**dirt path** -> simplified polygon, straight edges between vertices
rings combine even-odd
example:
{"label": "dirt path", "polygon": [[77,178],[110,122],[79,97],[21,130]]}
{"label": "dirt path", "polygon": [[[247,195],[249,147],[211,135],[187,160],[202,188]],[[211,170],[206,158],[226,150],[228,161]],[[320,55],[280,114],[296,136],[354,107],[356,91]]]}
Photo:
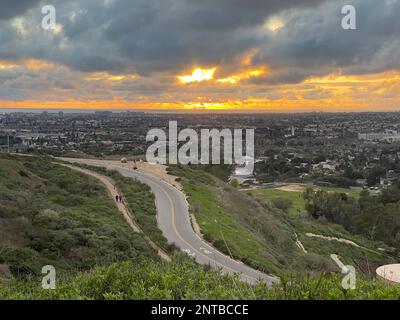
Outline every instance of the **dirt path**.
{"label": "dirt path", "polygon": [[306,186],[301,184],[291,184],[289,185],[288,185],[276,188],[278,190],[289,192],[304,192],[306,190]]}
{"label": "dirt path", "polygon": [[313,237],[323,239],[329,241],[335,241],[351,245],[358,248],[363,248],[360,246],[356,243],[350,240],[339,238],[327,236],[319,235],[311,233],[306,233],[306,236],[309,237]]}
{"label": "dirt path", "polygon": [[[151,240],[141,229],[136,223],[125,203],[126,203],[123,194],[119,192],[115,186],[115,182],[110,178],[93,171],[71,165],[60,164],[71,169],[93,177],[95,178],[105,185],[118,209],[123,215],[126,221],[134,232],[143,234],[146,240],[150,245],[158,254],[163,260],[170,262],[171,260],[168,254],[164,251]],[[115,199],[117,195],[121,195],[123,199],[121,203]]]}
{"label": "dirt path", "polygon": [[303,253],[307,254],[308,253],[301,241],[298,239],[298,235],[295,233],[296,240],[295,243],[303,252]]}

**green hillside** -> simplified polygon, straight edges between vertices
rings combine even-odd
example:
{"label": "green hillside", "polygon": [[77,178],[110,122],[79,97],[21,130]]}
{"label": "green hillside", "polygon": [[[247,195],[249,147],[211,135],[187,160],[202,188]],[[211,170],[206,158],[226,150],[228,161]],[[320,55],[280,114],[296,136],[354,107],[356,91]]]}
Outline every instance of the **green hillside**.
{"label": "green hillside", "polygon": [[[0,277],[23,277],[40,274],[42,266],[49,264],[54,265],[59,273],[72,273],[87,270],[93,267],[131,259],[137,261],[146,258],[158,259],[141,235],[135,234],[126,223],[102,184],[93,178],[53,163],[49,158],[23,157],[0,154]],[[144,199],[153,197],[147,189],[136,196]]]}
{"label": "green hillside", "polygon": [[[179,176],[191,207],[191,211],[195,216],[205,238],[225,253],[229,254],[251,266],[273,274],[280,274],[284,272],[339,272],[338,268],[329,257],[332,253],[340,256],[342,261],[354,265],[362,271],[373,274],[376,267],[395,260],[394,258],[377,250],[383,243],[368,241],[364,238],[349,233],[341,226],[321,221],[312,220],[305,215],[288,214],[272,206],[269,202],[255,198],[252,194],[239,191],[203,170],[179,167],[170,167],[170,173]],[[358,243],[360,248],[344,243],[305,236],[308,233],[347,239]],[[306,249],[307,254],[296,244],[296,240],[300,241]]]}
{"label": "green hillside", "polygon": [[[360,271],[366,261],[370,267],[393,261],[391,257],[375,251],[381,243],[371,242],[346,232],[343,227],[325,222],[315,222],[301,215],[290,215],[231,187],[217,178],[201,170],[170,168],[171,172],[180,176],[191,208],[206,238],[222,251],[258,269],[281,276],[281,284],[270,289],[261,283],[254,287],[240,281],[236,277],[223,275],[219,272],[197,264],[185,254],[177,252],[166,243],[156,225],[154,199],[149,188],[131,179],[126,179],[114,172],[102,172],[113,177],[127,198],[128,204],[137,215],[137,220],[148,236],[171,253],[172,263],[162,262],[142,236],[131,231],[103,186],[95,179],[54,163],[50,157],[28,157],[0,154],[0,299],[358,299],[395,298],[399,296],[398,288],[386,288],[381,282],[357,279],[357,290],[348,291],[341,288],[341,275],[332,273],[338,270],[329,257],[332,252],[338,254],[344,262],[355,264]],[[41,267],[50,264],[57,268],[57,290],[41,290]],[[341,243],[306,237],[307,232],[351,239],[363,247],[357,248]],[[296,234],[308,252],[303,252],[296,244]]]}

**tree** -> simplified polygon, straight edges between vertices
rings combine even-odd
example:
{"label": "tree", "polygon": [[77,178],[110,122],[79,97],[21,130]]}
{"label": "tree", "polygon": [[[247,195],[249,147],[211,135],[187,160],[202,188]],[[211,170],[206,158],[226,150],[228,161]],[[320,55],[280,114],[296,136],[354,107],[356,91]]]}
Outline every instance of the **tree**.
{"label": "tree", "polygon": [[381,196],[382,202],[383,204],[396,203],[400,201],[400,188],[396,185],[394,185],[383,191]]}
{"label": "tree", "polygon": [[316,219],[324,217],[330,222],[338,223],[344,225],[345,227],[349,227],[351,223],[351,219],[352,215],[358,212],[358,204],[356,200],[342,193],[332,193],[322,190],[315,191],[311,188],[307,188],[303,195],[303,196],[306,201],[306,209],[310,216]]}

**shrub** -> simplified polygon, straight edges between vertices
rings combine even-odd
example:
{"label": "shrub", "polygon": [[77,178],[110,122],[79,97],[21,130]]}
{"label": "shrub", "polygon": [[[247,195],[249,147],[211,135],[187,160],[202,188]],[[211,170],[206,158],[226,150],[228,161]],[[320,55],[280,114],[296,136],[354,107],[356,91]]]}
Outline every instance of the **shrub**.
{"label": "shrub", "polygon": [[231,182],[232,187],[237,188],[239,187],[239,183],[237,179],[232,179]]}
{"label": "shrub", "polygon": [[293,204],[292,200],[286,198],[280,197],[276,198],[275,197],[272,201],[272,204],[277,208],[285,212],[286,213],[288,213],[289,209],[293,206]]}

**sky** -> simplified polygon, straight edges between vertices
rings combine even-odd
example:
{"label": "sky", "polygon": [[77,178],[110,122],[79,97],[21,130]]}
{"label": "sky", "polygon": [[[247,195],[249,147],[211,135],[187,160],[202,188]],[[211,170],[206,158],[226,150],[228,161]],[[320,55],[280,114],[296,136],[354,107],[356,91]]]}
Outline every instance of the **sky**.
{"label": "sky", "polygon": [[[248,110],[297,112],[310,111],[400,111],[400,0],[140,0],[0,0],[0,108],[35,108],[204,110]],[[342,29],[342,6],[352,4],[356,10],[356,30]],[[42,7],[51,4],[56,10],[56,26],[48,31],[42,27]]]}

